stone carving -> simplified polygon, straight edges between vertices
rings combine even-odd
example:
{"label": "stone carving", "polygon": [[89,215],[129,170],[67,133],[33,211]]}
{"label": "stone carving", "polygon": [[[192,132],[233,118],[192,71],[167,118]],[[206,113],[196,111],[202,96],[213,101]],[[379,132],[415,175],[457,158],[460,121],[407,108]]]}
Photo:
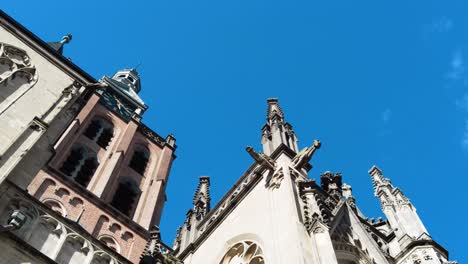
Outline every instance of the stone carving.
{"label": "stone carving", "polygon": [[264,264],[263,252],[261,248],[255,243],[251,241],[244,241],[236,244],[230,248],[221,260],[220,264]]}
{"label": "stone carving", "polygon": [[0,102],[6,99],[18,90],[22,93],[34,86],[38,79],[35,67],[31,63],[30,58],[24,50],[5,43],[0,43],[0,84],[2,87],[0,90]]}
{"label": "stone carving", "polygon": [[274,170],[275,166],[275,161],[269,157],[269,156],[262,153],[258,153],[254,151],[252,147],[248,146],[247,145],[246,150],[261,166],[266,166],[268,169],[273,170]]}
{"label": "stone carving", "polygon": [[311,147],[307,147],[302,150],[293,158],[292,162],[292,166],[297,170],[301,170],[311,159],[315,151],[320,148],[321,144],[319,140],[314,140],[314,142],[312,146]]}
{"label": "stone carving", "polygon": [[139,131],[144,135],[150,139],[158,145],[163,147],[165,140],[155,132],[145,125],[141,123],[139,123],[138,130]]}
{"label": "stone carving", "polygon": [[267,180],[267,184],[266,182],[267,188],[273,189],[278,188],[279,188],[284,177],[284,172],[282,167],[280,167],[272,174],[270,174],[270,176]]}

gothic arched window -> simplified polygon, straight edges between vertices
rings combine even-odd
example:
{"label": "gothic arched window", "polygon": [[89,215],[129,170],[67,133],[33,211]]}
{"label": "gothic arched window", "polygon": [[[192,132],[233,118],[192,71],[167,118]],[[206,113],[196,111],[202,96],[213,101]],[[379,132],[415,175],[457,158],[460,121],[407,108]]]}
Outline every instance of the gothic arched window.
{"label": "gothic arched window", "polygon": [[85,160],[84,161],[80,169],[77,173],[75,179],[76,182],[85,187],[86,187],[94,174],[95,171],[98,166],[98,162],[96,158],[97,157],[90,157]]}
{"label": "gothic arched window", "polygon": [[146,148],[139,146],[138,146],[134,152],[130,162],[128,166],[137,172],[142,175],[144,175],[149,159],[149,152]]}
{"label": "gothic arched window", "polygon": [[251,241],[244,241],[239,243],[238,243],[231,247],[224,256],[219,264],[264,264],[263,252],[259,246],[255,243]]}
{"label": "gothic arched window", "polygon": [[4,43],[0,43],[0,102],[3,106],[10,105],[22,94],[34,86],[38,79],[36,69],[31,63],[30,58],[24,50]]}
{"label": "gothic arched window", "polygon": [[86,154],[86,150],[83,147],[79,146],[74,146],[71,151],[69,155],[59,170],[65,174],[66,175],[71,177],[79,166],[81,162],[84,158]]}
{"label": "gothic arched window", "polygon": [[113,125],[107,121],[104,120],[100,118],[96,118],[91,121],[91,122],[86,129],[84,133],[84,135],[93,141],[94,141],[101,147],[105,149],[106,149],[110,142],[113,137],[114,133]]}
{"label": "gothic arched window", "polygon": [[115,193],[111,203],[112,206],[129,217],[140,193],[140,190],[138,186],[135,181],[130,179],[126,178],[120,182]]}
{"label": "gothic arched window", "polygon": [[95,152],[87,151],[84,147],[77,145],[72,148],[69,155],[62,165],[59,170],[66,175],[72,178],[79,184],[85,187],[87,186],[99,164]]}

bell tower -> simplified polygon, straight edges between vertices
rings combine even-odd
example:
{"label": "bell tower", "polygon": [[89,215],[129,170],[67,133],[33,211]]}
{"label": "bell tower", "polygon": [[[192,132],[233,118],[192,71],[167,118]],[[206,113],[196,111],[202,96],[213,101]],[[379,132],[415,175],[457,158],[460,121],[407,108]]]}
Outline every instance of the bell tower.
{"label": "bell tower", "polygon": [[173,135],[162,137],[142,122],[143,114],[149,108],[138,94],[141,90],[140,76],[135,69],[125,69],[116,72],[112,77],[104,76],[87,99],[75,118],[54,145],[55,154],[33,179],[27,188],[29,194],[70,220],[79,224],[94,239],[111,243],[118,253],[135,263],[139,260],[148,239],[150,227],[159,225],[166,197],[165,191],[172,163],[175,158],[175,139]]}

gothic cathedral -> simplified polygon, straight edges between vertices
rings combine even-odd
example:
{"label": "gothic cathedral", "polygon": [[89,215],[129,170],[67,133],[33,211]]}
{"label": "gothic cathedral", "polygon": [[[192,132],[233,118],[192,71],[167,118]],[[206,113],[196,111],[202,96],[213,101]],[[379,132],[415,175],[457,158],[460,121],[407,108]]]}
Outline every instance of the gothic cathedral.
{"label": "gothic cathedral", "polygon": [[217,204],[211,208],[209,176],[201,176],[193,198],[193,203],[179,229],[172,247],[162,242],[158,226],[162,217],[172,218],[162,213],[166,197],[166,188],[177,146],[173,135],[161,136],[143,123],[142,119],[148,107],[140,96],[141,85],[139,73],[134,69],[123,69],[97,80],[62,55],[66,46],[73,38],[69,34],[60,41],[46,43],[0,10],[0,158],[0,264],[30,263],[35,264],[259,264],[449,264],[448,251],[432,239],[409,199],[375,166],[369,169],[375,195],[380,202],[385,218],[369,219],[359,210],[350,185],[343,183],[341,174],[326,171],[318,181],[309,178],[313,157],[320,153],[321,142],[316,139],[309,147],[299,148],[293,126],[287,122],[277,99],[267,99],[266,121],[261,134],[262,150],[246,149],[252,160],[252,164]]}

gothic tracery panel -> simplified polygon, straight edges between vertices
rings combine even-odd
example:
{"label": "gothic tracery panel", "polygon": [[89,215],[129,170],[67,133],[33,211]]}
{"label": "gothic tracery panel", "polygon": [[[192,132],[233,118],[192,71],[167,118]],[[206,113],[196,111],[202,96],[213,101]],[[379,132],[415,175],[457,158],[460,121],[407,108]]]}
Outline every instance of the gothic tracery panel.
{"label": "gothic tracery panel", "polygon": [[260,247],[255,243],[251,241],[245,241],[238,243],[231,247],[224,256],[220,263],[221,264],[263,264],[264,262],[263,253]]}
{"label": "gothic tracery panel", "polygon": [[[0,104],[15,93],[19,96],[34,85],[38,79],[36,69],[31,63],[30,58],[24,50],[5,43],[0,43]],[[13,99],[8,101],[14,101]]]}

